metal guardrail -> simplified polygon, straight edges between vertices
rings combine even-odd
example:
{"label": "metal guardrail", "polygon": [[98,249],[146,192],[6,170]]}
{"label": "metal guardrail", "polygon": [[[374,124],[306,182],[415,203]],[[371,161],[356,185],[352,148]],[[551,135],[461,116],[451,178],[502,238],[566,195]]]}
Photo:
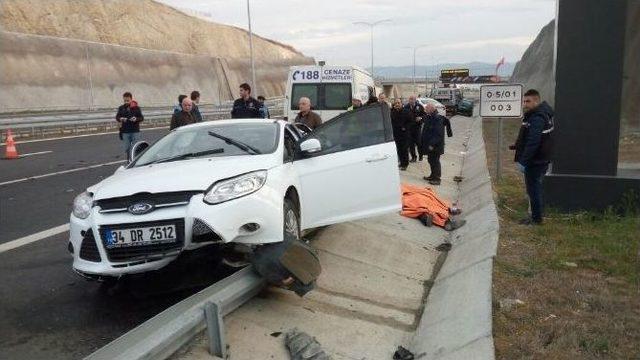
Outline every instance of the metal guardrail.
{"label": "metal guardrail", "polygon": [[123,360],[146,359],[165,359],[173,354],[200,332],[206,328],[215,339],[210,339],[212,349],[220,349],[214,355],[223,357],[226,350],[226,345],[224,341],[224,329],[222,325],[222,318],[259,293],[266,285],[266,281],[253,272],[252,267],[246,267],[241,270],[194,295],[174,305],[88,356],[84,360]]}
{"label": "metal guardrail", "polygon": [[[51,114],[43,115],[31,114],[4,118],[0,118],[0,133],[10,128],[17,139],[26,138],[42,138],[52,135],[60,135],[81,133],[115,131],[118,127],[114,119],[115,111],[103,112],[98,112]],[[172,108],[165,107],[152,109],[144,111],[145,121],[141,124],[143,128],[165,126],[169,124],[173,112]],[[232,107],[231,104],[226,104],[211,110],[202,107],[201,112],[205,120],[216,120],[229,118]],[[270,110],[272,117],[282,116],[284,97],[267,100],[266,103]]]}

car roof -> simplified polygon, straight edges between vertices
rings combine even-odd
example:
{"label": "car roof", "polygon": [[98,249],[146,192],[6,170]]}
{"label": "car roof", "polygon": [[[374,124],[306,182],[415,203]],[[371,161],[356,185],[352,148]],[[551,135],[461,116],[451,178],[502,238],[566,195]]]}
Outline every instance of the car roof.
{"label": "car roof", "polygon": [[277,123],[286,124],[286,122],[282,120],[272,120],[261,118],[257,118],[253,119],[225,119],[219,120],[205,121],[193,124],[185,125],[174,130],[179,131],[182,129],[191,129],[201,127],[208,127],[213,125],[242,124],[270,124]]}

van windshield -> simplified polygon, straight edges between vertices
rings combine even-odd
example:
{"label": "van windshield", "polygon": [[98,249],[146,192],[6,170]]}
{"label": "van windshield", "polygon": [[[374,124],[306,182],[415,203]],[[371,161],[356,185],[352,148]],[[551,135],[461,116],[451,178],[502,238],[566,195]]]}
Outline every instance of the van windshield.
{"label": "van windshield", "polygon": [[312,110],[346,110],[351,104],[352,91],[350,83],[301,83],[299,84],[293,84],[291,99],[291,110],[299,110],[298,106],[298,102],[301,97],[307,97],[311,99]]}

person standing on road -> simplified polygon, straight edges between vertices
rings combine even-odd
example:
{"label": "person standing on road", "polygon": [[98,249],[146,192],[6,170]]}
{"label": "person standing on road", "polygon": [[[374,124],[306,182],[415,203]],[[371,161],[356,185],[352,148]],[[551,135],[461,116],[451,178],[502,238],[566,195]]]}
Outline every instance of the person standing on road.
{"label": "person standing on road", "polygon": [[384,92],[380,92],[378,96],[378,101],[380,102],[384,102],[391,107],[392,107],[387,98],[386,94]]}
{"label": "person standing on road", "polygon": [[538,225],[543,223],[543,204],[542,189],[543,179],[548,169],[551,160],[552,146],[552,134],[554,127],[554,111],[547,102],[541,102],[539,91],[530,88],[523,96],[523,102],[524,118],[515,144],[509,147],[515,151],[515,160],[519,170],[524,173],[526,189],[530,200],[531,216],[519,222],[524,225]]}
{"label": "person standing on road", "polygon": [[192,100],[185,97],[182,102],[181,106],[182,110],[178,114],[174,114],[171,119],[170,130],[173,130],[179,127],[195,123],[196,121],[195,117],[192,112],[193,104]]}
{"label": "person standing on road", "polygon": [[187,95],[182,94],[178,96],[178,104],[174,106],[173,113],[175,115],[179,114],[182,110],[182,103],[185,98],[187,98]]}
{"label": "person standing on road", "polygon": [[425,113],[424,122],[422,129],[421,140],[420,153],[426,155],[429,163],[431,175],[423,178],[432,185],[440,185],[441,181],[441,169],[440,156],[444,154],[445,138],[445,125],[446,117],[438,114],[437,110],[433,104],[427,104]]}
{"label": "person standing on road", "polygon": [[406,121],[407,117],[403,115],[403,107],[401,99],[394,99],[393,106],[390,110],[394,139],[396,145],[399,164],[399,169],[405,172],[409,164],[409,158],[407,144],[408,138]]}
{"label": "person standing on road", "polygon": [[118,121],[120,128],[121,139],[122,139],[127,160],[130,161],[130,152],[133,144],[139,140],[140,124],[144,119],[140,108],[135,101],[132,100],[132,94],[126,91],[123,95],[123,100],[124,104],[119,107],[116,116],[116,121]]}
{"label": "person standing on road", "polygon": [[190,98],[193,104],[192,106],[192,110],[191,110],[193,117],[194,115],[195,122],[202,122],[203,119],[199,109],[199,105],[200,95],[199,91],[195,90],[190,93]]}
{"label": "person standing on road", "polygon": [[258,101],[260,105],[259,110],[261,117],[265,119],[270,119],[270,113],[268,108],[265,103],[266,100],[264,96],[260,95],[257,98]]}
{"label": "person standing on road", "polygon": [[416,95],[410,95],[408,102],[403,109],[404,116],[406,117],[408,136],[408,147],[411,158],[410,162],[416,162],[418,159],[422,161],[422,156],[417,149],[420,143],[420,129],[422,122],[422,117],[425,115],[423,106],[416,101]]}
{"label": "person standing on road", "polygon": [[313,130],[317,127],[323,123],[319,115],[311,110],[311,100],[307,97],[302,97],[299,99],[298,106],[300,111],[296,117],[293,123],[301,123],[307,126]]}
{"label": "person standing on road", "polygon": [[240,97],[234,101],[233,108],[231,114],[233,119],[248,118],[261,118],[260,111],[259,112],[260,106],[259,102],[255,98],[251,97],[251,88],[249,84],[245,83],[240,85]]}

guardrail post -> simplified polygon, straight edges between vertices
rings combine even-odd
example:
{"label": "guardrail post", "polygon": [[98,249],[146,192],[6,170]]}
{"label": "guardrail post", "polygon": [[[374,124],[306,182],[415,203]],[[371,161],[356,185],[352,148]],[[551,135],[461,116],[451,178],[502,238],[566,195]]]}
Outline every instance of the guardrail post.
{"label": "guardrail post", "polygon": [[214,302],[209,302],[204,308],[206,322],[209,341],[209,351],[211,355],[220,357],[226,360],[226,343],[224,333],[224,327],[223,320],[219,305]]}

